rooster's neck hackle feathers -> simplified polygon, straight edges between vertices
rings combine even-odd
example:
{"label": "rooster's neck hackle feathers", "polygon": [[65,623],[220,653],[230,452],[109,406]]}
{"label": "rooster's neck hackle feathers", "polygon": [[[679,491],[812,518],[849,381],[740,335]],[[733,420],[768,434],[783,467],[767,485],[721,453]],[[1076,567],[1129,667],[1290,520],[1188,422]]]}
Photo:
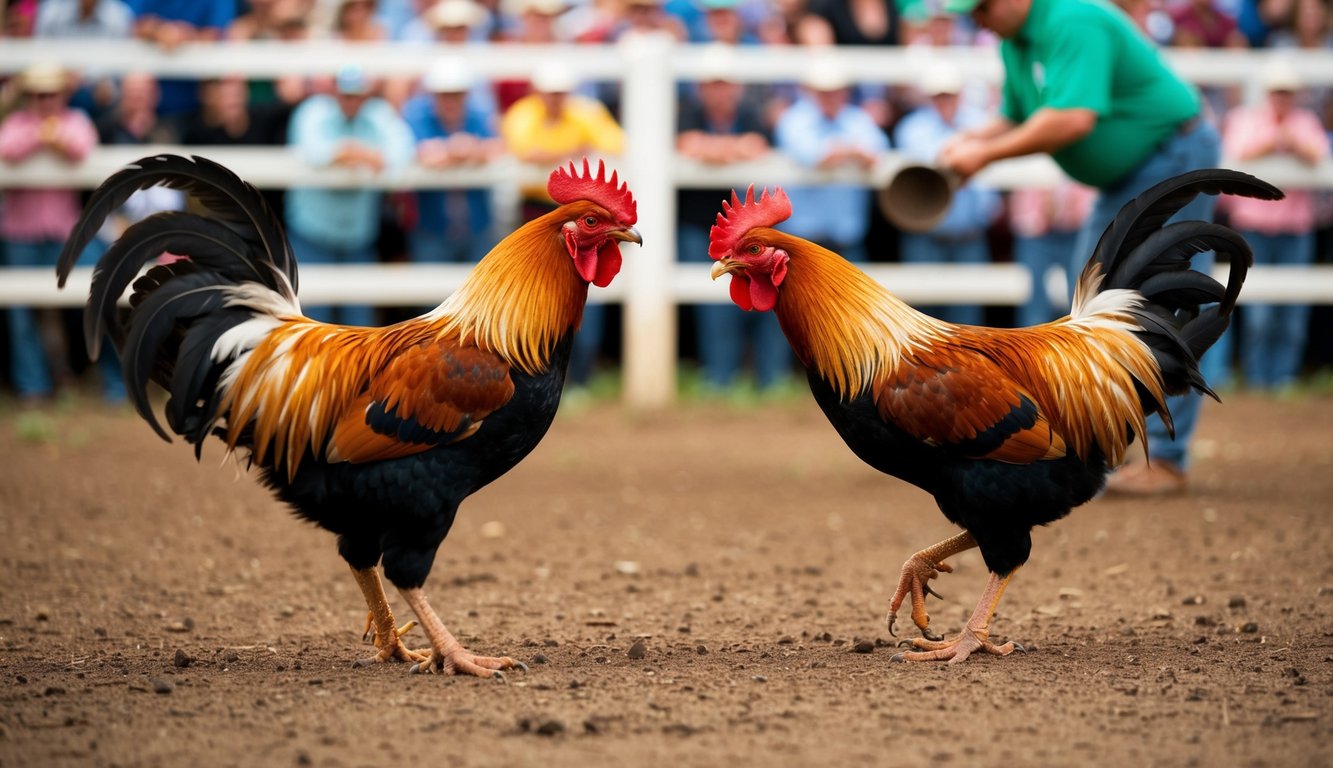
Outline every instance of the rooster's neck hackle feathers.
{"label": "rooster's neck hackle feathers", "polygon": [[902,357],[946,340],[948,325],[914,310],[852,264],[835,253],[810,242],[773,230],[762,230],[756,234],[769,243],[786,251],[791,258],[775,311],[796,355],[808,366],[813,366],[841,397],[853,398],[895,371]]}
{"label": "rooster's neck hackle feathers", "polygon": [[441,332],[456,333],[461,340],[495,352],[526,374],[534,374],[545,367],[558,340],[580,323],[589,285],[580,278],[559,231],[563,223],[574,216],[566,205],[528,223],[508,237],[479,262],[459,289],[425,317],[441,321]]}

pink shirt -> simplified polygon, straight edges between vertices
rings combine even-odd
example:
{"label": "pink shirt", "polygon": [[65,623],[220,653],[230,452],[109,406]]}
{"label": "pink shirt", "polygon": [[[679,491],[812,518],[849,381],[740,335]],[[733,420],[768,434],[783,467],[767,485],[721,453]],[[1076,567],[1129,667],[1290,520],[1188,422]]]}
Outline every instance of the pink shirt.
{"label": "pink shirt", "polygon": [[[1275,202],[1228,196],[1223,201],[1233,227],[1268,234],[1295,234],[1310,231],[1314,226],[1314,207],[1311,191],[1286,189],[1286,198]],[[1280,123],[1270,105],[1266,102],[1252,107],[1237,108],[1226,119],[1223,131],[1223,155],[1232,158],[1253,159],[1262,148],[1272,145]],[[1311,143],[1322,147],[1321,154],[1326,158],[1329,154],[1328,138],[1318,117],[1309,109],[1294,109],[1287,114],[1284,122],[1293,140],[1302,143]]]}
{"label": "pink shirt", "polygon": [[[49,240],[63,240],[68,236],[77,220],[81,208],[78,190],[61,189],[6,189],[0,199],[0,238],[21,242],[37,242]],[[42,119],[29,110],[20,110],[13,113],[0,124],[0,161],[7,165],[18,164],[44,148],[39,141],[39,127]],[[97,143],[97,133],[93,124],[83,111],[67,109],[57,116],[59,133],[70,148],[74,162],[81,161]]]}
{"label": "pink shirt", "polygon": [[1022,188],[1013,190],[1010,194],[1009,205],[1010,226],[1014,234],[1021,237],[1039,237],[1052,232],[1063,233],[1075,232],[1080,229],[1091,210],[1097,194],[1093,188],[1068,180],[1053,188]]}

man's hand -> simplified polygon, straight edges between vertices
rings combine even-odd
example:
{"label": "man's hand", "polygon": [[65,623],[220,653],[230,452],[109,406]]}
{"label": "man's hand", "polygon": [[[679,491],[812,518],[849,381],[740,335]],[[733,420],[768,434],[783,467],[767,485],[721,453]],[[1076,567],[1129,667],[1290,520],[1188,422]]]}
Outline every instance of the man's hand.
{"label": "man's hand", "polygon": [[989,142],[983,139],[960,137],[945,144],[938,157],[938,165],[957,174],[964,182],[990,164],[991,160]]}

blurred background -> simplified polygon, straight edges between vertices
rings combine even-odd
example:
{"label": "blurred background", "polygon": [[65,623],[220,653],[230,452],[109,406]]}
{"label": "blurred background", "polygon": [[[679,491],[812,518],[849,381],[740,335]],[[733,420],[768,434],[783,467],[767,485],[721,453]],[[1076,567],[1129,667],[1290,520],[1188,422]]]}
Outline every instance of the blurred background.
{"label": "blurred background", "polygon": [[[614,397],[642,407],[716,396],[742,402],[789,396],[801,376],[771,314],[744,314],[730,303],[725,286],[708,281],[707,232],[724,198],[744,187],[780,184],[807,200],[786,226],[857,261],[903,298],[951,321],[1004,326],[1042,323],[1066,312],[1064,266],[1094,193],[1067,180],[1045,157],[997,163],[956,193],[946,214],[925,232],[904,231],[879,194],[905,162],[929,163],[942,140],[995,112],[1000,71],[993,36],[926,0],[6,0],[0,51],[0,398],[21,407],[42,407],[73,397],[124,403],[114,358],[90,365],[83,353],[79,312],[90,277],[86,266],[64,292],[55,290],[54,261],[88,191],[125,163],[162,150],[212,157],[260,188],[284,219],[301,269],[303,307],[315,318],[357,324],[393,323],[438,304],[500,237],[550,207],[543,182],[553,166],[585,155],[604,158],[635,188],[645,246],[627,252],[623,277],[606,290],[594,289],[570,371],[571,401]],[[1246,109],[1265,104],[1308,112],[1333,130],[1333,20],[1323,0],[1120,0],[1124,9],[1202,91],[1228,147],[1243,144]],[[1260,265],[1242,294],[1241,318],[1225,339],[1226,373],[1212,386],[1253,389],[1279,398],[1303,388],[1331,388],[1333,360],[1333,165],[1276,152],[1224,161],[1308,196],[1308,214],[1282,221],[1273,235],[1296,237],[1289,263]],[[87,266],[134,220],[183,205],[177,192],[155,189],[134,196],[88,249]],[[828,115],[832,133],[815,142],[801,120]]]}

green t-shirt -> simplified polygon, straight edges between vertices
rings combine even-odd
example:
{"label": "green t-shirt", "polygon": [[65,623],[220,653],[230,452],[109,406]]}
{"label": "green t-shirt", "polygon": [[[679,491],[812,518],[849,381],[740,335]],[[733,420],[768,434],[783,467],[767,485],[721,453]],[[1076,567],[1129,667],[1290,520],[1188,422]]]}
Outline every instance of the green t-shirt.
{"label": "green t-shirt", "polygon": [[1125,14],[1106,0],[1032,0],[1031,9],[1019,33],[999,45],[1005,73],[1001,110],[1006,118],[1020,123],[1041,107],[1093,109],[1099,118],[1093,131],[1082,139],[1053,153],[1053,158],[1073,179],[1100,188],[1117,182],[1146,159],[1163,142],[1200,111],[1199,92],[1169,69],[1157,50]]}

